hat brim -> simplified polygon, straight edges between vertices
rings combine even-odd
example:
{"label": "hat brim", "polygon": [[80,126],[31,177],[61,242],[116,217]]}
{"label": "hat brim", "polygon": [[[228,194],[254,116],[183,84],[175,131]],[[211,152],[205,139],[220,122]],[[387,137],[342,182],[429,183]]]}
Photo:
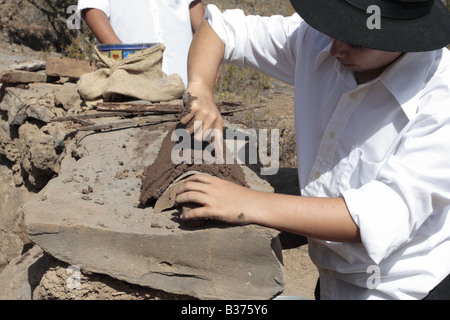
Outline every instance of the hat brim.
{"label": "hat brim", "polygon": [[356,45],[383,51],[410,52],[430,51],[442,48],[450,43],[450,13],[440,0],[435,1],[429,13],[423,17],[412,19],[396,19],[380,16],[380,29],[371,29],[367,27],[367,22],[371,15],[343,0],[291,0],[291,4],[300,16],[313,28],[335,39]]}

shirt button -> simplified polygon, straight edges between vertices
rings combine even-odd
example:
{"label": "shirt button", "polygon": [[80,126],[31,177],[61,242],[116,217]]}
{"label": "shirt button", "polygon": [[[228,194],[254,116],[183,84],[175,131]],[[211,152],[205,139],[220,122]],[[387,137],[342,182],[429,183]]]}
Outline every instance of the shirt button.
{"label": "shirt button", "polygon": [[315,172],[314,177],[316,178],[314,179],[319,179],[320,177],[320,173],[319,172]]}
{"label": "shirt button", "polygon": [[329,138],[332,139],[336,138],[335,137],[335,132],[330,132],[329,134]]}
{"label": "shirt button", "polygon": [[353,93],[350,93],[349,97],[351,97],[349,98],[353,100],[356,99],[358,97],[358,93],[356,92],[351,92]]}

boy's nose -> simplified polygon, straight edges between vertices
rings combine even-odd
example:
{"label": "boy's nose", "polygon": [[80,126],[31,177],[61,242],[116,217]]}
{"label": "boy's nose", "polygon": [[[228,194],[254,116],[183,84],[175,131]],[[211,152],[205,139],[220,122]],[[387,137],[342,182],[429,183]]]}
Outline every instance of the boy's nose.
{"label": "boy's nose", "polygon": [[330,50],[330,54],[331,56],[336,58],[343,57],[348,53],[348,44],[345,44],[347,43],[335,39],[331,39],[332,43]]}

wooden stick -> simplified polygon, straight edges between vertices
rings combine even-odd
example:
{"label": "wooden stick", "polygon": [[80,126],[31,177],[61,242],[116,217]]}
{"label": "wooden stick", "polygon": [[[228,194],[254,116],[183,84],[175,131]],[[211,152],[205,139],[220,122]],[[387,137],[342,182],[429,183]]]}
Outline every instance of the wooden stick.
{"label": "wooden stick", "polygon": [[[183,107],[181,106],[170,104],[154,104],[132,103],[99,103],[96,109],[99,111],[105,111],[112,112],[110,111],[131,113],[148,112],[152,112],[164,114],[175,114],[183,112]],[[258,108],[262,108],[264,106],[253,106],[242,108],[235,108],[233,109],[228,106],[239,106],[243,103],[220,102],[218,106],[220,110],[221,114],[226,115],[235,112],[240,112]]]}
{"label": "wooden stick", "polygon": [[150,119],[143,119],[127,121],[111,122],[112,123],[99,124],[87,126],[83,126],[76,129],[78,131],[97,131],[111,129],[115,129],[132,127],[148,125],[153,125],[168,122],[174,121],[178,121],[178,117],[172,117],[164,118],[160,117],[162,118],[158,120]]}
{"label": "wooden stick", "polygon": [[[154,118],[157,114],[177,114],[173,108],[178,106],[168,105],[160,105],[142,106],[143,108],[139,112],[137,108],[127,109],[121,109],[126,105],[122,103],[114,103],[118,109],[113,108],[111,109],[103,109],[99,112],[68,116],[55,118],[50,121],[55,122],[70,121],[84,125],[76,130],[78,131],[96,131],[100,130],[143,125],[149,125],[161,123],[169,121],[178,121],[180,117],[176,116],[168,118],[161,118],[158,120],[154,120]],[[123,117],[125,112],[128,116],[153,117],[153,119],[145,119],[122,121],[114,122],[103,124],[96,124],[88,120],[111,117]],[[220,110],[221,114],[224,115],[265,107],[263,106],[251,106],[253,107],[237,108],[231,108],[227,110]],[[173,110],[166,110],[166,113],[162,109],[168,106]],[[150,108],[145,107],[155,107],[152,112]],[[114,111],[105,111],[107,110],[116,110]]]}
{"label": "wooden stick", "polygon": [[152,112],[166,114],[174,114],[179,113],[183,111],[183,105],[165,104],[159,103],[161,104],[141,103],[126,102],[116,103],[112,102],[110,103],[101,103],[97,104],[96,110],[101,111],[109,111],[130,113],[143,112]]}
{"label": "wooden stick", "polygon": [[79,118],[75,116],[69,116],[65,117],[62,117],[65,119],[60,120],[61,118],[52,119],[51,121],[53,122],[56,121],[71,121],[77,123],[78,123],[85,126],[94,125],[94,123],[90,121],[84,120],[83,118]]}
{"label": "wooden stick", "polygon": [[[122,117],[124,116],[123,112],[97,112],[93,113],[89,113],[76,115],[60,117],[52,119],[51,121],[53,122],[72,121],[76,122],[80,122],[87,119],[95,119],[111,117]],[[136,116],[142,116],[142,114],[136,114]]]}
{"label": "wooden stick", "polygon": [[235,109],[222,110],[220,111],[222,115],[225,115],[230,114],[236,112],[241,112],[250,110],[259,108],[263,108],[265,106],[250,106],[252,107],[248,107]]}

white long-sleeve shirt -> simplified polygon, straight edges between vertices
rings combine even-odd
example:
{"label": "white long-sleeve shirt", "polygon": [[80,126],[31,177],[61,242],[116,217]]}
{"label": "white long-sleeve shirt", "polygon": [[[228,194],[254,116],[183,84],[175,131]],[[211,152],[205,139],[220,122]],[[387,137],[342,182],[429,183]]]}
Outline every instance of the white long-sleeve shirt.
{"label": "white long-sleeve shirt", "polygon": [[324,197],[343,197],[354,221],[360,229],[362,243],[343,243],[309,239],[310,255],[320,274],[322,299],[421,299],[450,273],[450,54],[447,49],[418,53],[406,53],[373,81],[357,85],[353,72],[343,66],[328,53],[331,45],[329,38],[310,27],[296,13],[291,17],[274,16],[270,17],[245,16],[241,10],[228,10],[222,14],[215,6],[209,5],[206,14],[210,24],[226,46],[224,61],[241,66],[249,66],[295,86],[295,121],[300,189],[303,196]]}
{"label": "white long-sleeve shirt", "polygon": [[182,78],[184,83],[187,84],[187,57],[192,37],[192,31],[189,8],[190,4],[195,0],[133,0],[129,1],[117,0],[78,0],[78,11],[88,8],[95,8],[103,11],[109,20],[112,27],[116,34],[123,43],[161,43],[165,45],[166,49],[164,53],[162,68],[165,73],[169,75],[175,73],[179,74]]}

